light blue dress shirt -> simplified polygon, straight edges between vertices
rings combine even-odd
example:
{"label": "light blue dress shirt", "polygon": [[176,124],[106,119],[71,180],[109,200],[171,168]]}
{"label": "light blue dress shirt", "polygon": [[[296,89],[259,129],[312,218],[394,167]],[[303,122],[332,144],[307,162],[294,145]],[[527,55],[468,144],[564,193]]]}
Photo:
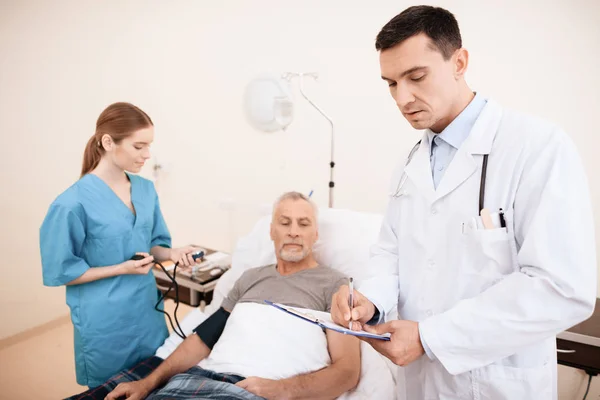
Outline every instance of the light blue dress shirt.
{"label": "light blue dress shirt", "polygon": [[428,138],[431,150],[430,160],[431,164],[434,187],[437,188],[445,172],[453,158],[456,152],[468,136],[476,121],[487,101],[482,95],[476,94],[472,101],[468,105],[441,133],[437,134],[428,129]]}
{"label": "light blue dress shirt", "polygon": [[[487,101],[482,95],[476,94],[472,101],[468,105],[441,133],[437,134],[428,130],[428,138],[431,150],[430,161],[431,165],[434,188],[437,188],[445,172],[457,151],[468,136]],[[419,332],[422,345],[427,355],[430,359],[435,360],[435,356]]]}

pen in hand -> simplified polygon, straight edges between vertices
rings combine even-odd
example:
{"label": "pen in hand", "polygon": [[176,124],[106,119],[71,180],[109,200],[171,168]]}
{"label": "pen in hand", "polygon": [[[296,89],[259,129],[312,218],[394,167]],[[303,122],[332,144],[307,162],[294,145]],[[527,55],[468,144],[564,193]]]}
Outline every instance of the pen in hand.
{"label": "pen in hand", "polygon": [[352,330],[352,319],[353,299],[353,279],[351,276],[349,279],[349,302],[350,314],[349,329]]}

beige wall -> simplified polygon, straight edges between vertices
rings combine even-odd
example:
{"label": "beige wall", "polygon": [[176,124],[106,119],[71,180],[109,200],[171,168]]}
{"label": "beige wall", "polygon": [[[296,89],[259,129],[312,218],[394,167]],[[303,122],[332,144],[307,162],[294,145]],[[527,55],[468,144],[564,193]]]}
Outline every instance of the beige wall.
{"label": "beige wall", "polygon": [[[266,71],[320,71],[321,81],[306,88],[337,123],[336,206],[380,213],[384,207],[391,168],[419,137],[401,118],[379,77],[378,58],[372,46],[379,27],[403,8],[403,2],[321,1],[283,2],[274,0],[214,2],[183,1],[51,2],[41,1],[0,1],[0,132],[3,144],[0,157],[2,194],[0,198],[2,262],[0,339],[67,314],[63,289],[42,287],[37,231],[51,201],[78,178],[83,147],[93,131],[96,117],[107,104],[121,100],[135,102],[153,117],[156,127],[155,153],[167,167],[159,186],[163,210],[177,245],[192,242],[229,250],[233,239],[249,229],[263,206],[285,189],[315,190],[314,199],[321,205],[327,205],[328,126],[297,94],[296,120],[285,134],[267,135],[252,131],[244,121],[241,107],[243,87],[254,75]],[[577,143],[589,174],[597,224],[600,228],[600,182],[595,173],[599,168],[600,135],[595,130],[600,101],[600,79],[596,69],[600,61],[599,3],[591,0],[544,2],[506,1],[500,8],[478,0],[444,2],[458,17],[471,58],[468,79],[473,88],[509,106],[545,117],[564,127]],[[234,202],[230,213],[221,207],[227,198]]]}

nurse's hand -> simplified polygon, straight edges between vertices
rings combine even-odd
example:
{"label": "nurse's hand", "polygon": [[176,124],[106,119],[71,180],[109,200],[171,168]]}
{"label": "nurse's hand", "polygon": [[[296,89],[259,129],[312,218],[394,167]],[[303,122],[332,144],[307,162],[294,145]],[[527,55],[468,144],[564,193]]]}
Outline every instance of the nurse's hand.
{"label": "nurse's hand", "polygon": [[362,340],[370,344],[375,350],[389,359],[395,364],[401,366],[406,366],[420,357],[425,353],[420,339],[418,323],[413,321],[399,320],[395,320],[382,324],[373,326],[365,325],[364,330],[369,333],[380,334],[391,333],[390,341],[358,337]]}
{"label": "nurse's hand", "polygon": [[105,398],[105,400],[116,400],[122,398],[129,400],[140,400],[145,399],[152,390],[149,384],[147,384],[143,379],[139,381],[121,383],[116,386],[114,390],[108,394]]}
{"label": "nurse's hand", "polygon": [[135,253],[142,256],[146,257],[140,260],[129,260],[119,265],[120,273],[124,275],[131,275],[139,274],[143,275],[148,273],[154,265],[154,257],[146,253]]}
{"label": "nurse's hand", "polygon": [[190,267],[197,263],[201,263],[201,258],[196,261],[191,257],[193,253],[199,250],[199,248],[192,246],[185,246],[183,247],[170,249],[170,259],[174,262],[179,262],[179,267]]}
{"label": "nurse's hand", "polygon": [[346,285],[342,285],[332,297],[331,316],[333,321],[338,324],[347,327],[352,319],[352,330],[358,331],[362,329],[362,325],[372,319],[375,313],[375,307],[371,301],[369,300],[357,290],[353,290],[353,309],[350,311],[349,302],[349,287]]}

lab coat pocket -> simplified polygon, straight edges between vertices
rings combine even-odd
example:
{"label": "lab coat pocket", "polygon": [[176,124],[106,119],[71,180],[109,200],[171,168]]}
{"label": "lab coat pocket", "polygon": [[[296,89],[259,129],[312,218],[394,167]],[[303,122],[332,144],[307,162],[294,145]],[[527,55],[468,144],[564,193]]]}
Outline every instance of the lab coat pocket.
{"label": "lab coat pocket", "polygon": [[504,228],[499,228],[495,229],[474,229],[463,236],[463,267],[466,273],[477,277],[476,282],[479,282],[478,289],[479,292],[494,284],[505,276],[514,271],[514,265],[512,257],[511,245],[512,235]]}
{"label": "lab coat pocket", "polygon": [[473,391],[476,398],[483,400],[501,400],[526,399],[532,392],[536,394],[535,400],[541,400],[552,399],[553,395],[553,376],[550,362],[546,364],[534,367],[517,367],[493,364],[481,368],[472,372],[473,376]]}
{"label": "lab coat pocket", "polygon": [[511,236],[504,227],[490,230],[478,230],[474,232],[474,254],[479,255],[478,266],[481,268],[487,269],[500,274],[505,275],[513,272],[512,255],[510,245]]}

